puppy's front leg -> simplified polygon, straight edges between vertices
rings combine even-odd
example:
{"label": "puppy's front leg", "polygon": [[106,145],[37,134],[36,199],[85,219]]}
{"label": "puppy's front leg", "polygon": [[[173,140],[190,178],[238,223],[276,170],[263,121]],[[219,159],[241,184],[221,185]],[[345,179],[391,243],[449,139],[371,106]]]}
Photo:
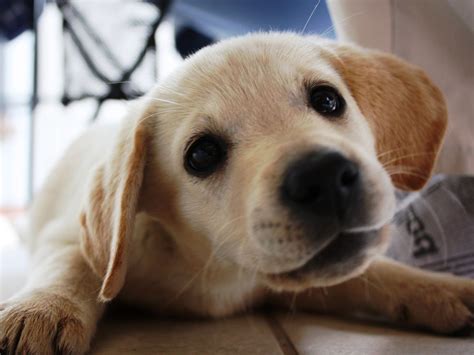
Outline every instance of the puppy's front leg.
{"label": "puppy's front leg", "polygon": [[356,311],[364,311],[379,314],[397,322],[405,322],[413,325],[425,327],[441,333],[452,333],[474,325],[472,311],[474,307],[474,281],[450,275],[430,272],[410,267],[385,258],[381,258],[374,261],[365,273],[360,276],[338,285],[322,289],[312,289],[299,294],[294,301],[292,295],[280,296],[278,302],[284,302],[288,305],[294,304],[297,308],[326,312],[341,313],[348,313]]}
{"label": "puppy's front leg", "polygon": [[101,281],[92,272],[81,255],[79,246],[75,243],[65,245],[64,241],[49,241],[47,245],[42,245],[35,256],[35,264],[26,286],[23,290],[0,307],[0,354],[81,354],[87,351],[96,328],[96,324],[105,306],[96,301]]}

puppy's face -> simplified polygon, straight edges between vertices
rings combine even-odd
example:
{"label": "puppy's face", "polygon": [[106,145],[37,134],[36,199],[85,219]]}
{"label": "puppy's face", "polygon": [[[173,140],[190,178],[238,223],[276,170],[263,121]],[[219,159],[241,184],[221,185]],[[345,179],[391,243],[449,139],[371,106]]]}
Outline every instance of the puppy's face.
{"label": "puppy's face", "polygon": [[[360,273],[372,258],[383,250],[387,240],[386,225],[393,215],[395,207],[393,185],[407,190],[420,188],[429,176],[444,132],[446,115],[442,96],[421,71],[391,56],[290,34],[262,34],[233,39],[207,48],[188,59],[181,68],[149,95],[146,112],[141,116],[132,142],[124,140],[119,147],[130,147],[128,154],[117,148],[117,160],[128,159],[118,167],[122,169],[101,185],[104,190],[118,181],[114,176],[123,175],[123,199],[112,202],[126,222],[115,228],[112,218],[109,228],[119,233],[113,239],[107,271],[99,253],[91,262],[105,277],[102,296],[108,299],[118,292],[124,278],[125,239],[129,237],[127,225],[133,222],[133,199],[140,194],[139,208],[157,217],[176,240],[192,253],[212,249],[211,262],[222,262],[252,272],[268,285],[276,289],[298,290],[311,286],[331,285]],[[85,249],[94,254],[93,233],[86,234]],[[104,230],[101,221],[89,228],[86,214],[82,221],[86,229]],[[144,166],[143,182],[140,174],[133,170],[135,166]]]}
{"label": "puppy's face", "polygon": [[[373,256],[382,251],[387,239],[383,226],[389,222],[394,212],[394,191],[389,175],[377,158],[376,139],[367,119],[361,111],[341,73],[337,71],[328,48],[314,40],[294,36],[268,35],[233,40],[203,50],[188,61],[182,71],[163,84],[155,94],[157,115],[162,126],[154,147],[157,156],[177,187],[177,204],[175,213],[179,214],[180,224],[210,240],[218,258],[230,261],[245,269],[254,271],[274,288],[298,288],[336,283],[359,272]],[[370,102],[372,93],[366,91],[366,99]]]}

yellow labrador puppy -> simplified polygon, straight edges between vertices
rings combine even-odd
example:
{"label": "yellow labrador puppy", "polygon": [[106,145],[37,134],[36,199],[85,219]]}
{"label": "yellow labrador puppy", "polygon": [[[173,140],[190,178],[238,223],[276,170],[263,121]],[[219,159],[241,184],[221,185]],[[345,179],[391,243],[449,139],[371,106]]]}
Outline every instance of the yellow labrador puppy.
{"label": "yellow labrador puppy", "polygon": [[441,93],[421,70],[390,55],[294,34],[269,33],[235,38],[204,49],[186,60],[181,68],[140,101],[120,127],[94,127],[73,144],[51,175],[32,208],[30,241],[35,265],[23,290],[3,305],[0,315],[0,345],[6,353],[85,353],[107,302],[115,298],[145,307],[159,314],[223,317],[266,303],[282,306],[295,302],[297,308],[309,311],[351,312],[368,311],[448,334],[471,324],[474,301],[474,281],[417,270],[380,257],[389,240],[389,224],[395,209],[394,186],[406,190],[420,189],[429,177],[446,127],[446,107]]}

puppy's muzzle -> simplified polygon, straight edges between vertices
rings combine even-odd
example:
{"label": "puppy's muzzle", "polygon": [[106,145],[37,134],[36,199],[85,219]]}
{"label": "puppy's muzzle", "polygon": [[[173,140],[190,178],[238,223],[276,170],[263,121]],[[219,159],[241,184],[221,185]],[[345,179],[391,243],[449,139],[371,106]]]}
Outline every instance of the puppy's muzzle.
{"label": "puppy's muzzle", "polygon": [[351,223],[354,210],[357,209],[362,191],[362,185],[358,166],[353,162],[337,152],[329,150],[321,150],[308,153],[291,163],[284,174],[283,183],[281,187],[282,202],[296,218],[307,224],[312,224],[316,223],[321,226],[331,226],[336,224],[340,227],[346,227]]}
{"label": "puppy's muzzle", "polygon": [[[364,228],[364,230],[355,231],[362,226],[370,226],[371,212],[368,201],[368,192],[371,187],[365,171],[356,161],[351,160],[339,152],[325,148],[319,148],[301,155],[287,165],[283,172],[279,189],[280,203],[287,211],[291,227],[286,242],[279,244],[281,254],[286,249],[288,257],[300,257],[305,260],[303,264],[280,273],[273,273],[272,277],[299,280],[303,275],[323,278],[340,277],[351,272],[364,263],[372,249],[379,247],[384,240],[379,228]],[[295,242],[305,253],[293,253]],[[265,234],[269,239],[273,235]],[[292,233],[295,229],[299,233]]]}

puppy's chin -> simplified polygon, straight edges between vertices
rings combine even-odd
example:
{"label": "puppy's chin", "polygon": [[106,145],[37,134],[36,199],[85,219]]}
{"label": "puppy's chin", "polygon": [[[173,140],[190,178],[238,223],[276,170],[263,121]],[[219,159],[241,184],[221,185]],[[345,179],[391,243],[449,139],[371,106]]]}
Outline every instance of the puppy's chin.
{"label": "puppy's chin", "polygon": [[297,292],[314,287],[326,287],[336,285],[359,275],[365,271],[374,258],[384,253],[389,243],[389,226],[384,226],[383,228],[376,230],[357,233],[342,233],[325,248],[302,266],[294,270],[287,272],[272,274],[262,274],[263,280],[268,287],[277,291],[292,291]]}

